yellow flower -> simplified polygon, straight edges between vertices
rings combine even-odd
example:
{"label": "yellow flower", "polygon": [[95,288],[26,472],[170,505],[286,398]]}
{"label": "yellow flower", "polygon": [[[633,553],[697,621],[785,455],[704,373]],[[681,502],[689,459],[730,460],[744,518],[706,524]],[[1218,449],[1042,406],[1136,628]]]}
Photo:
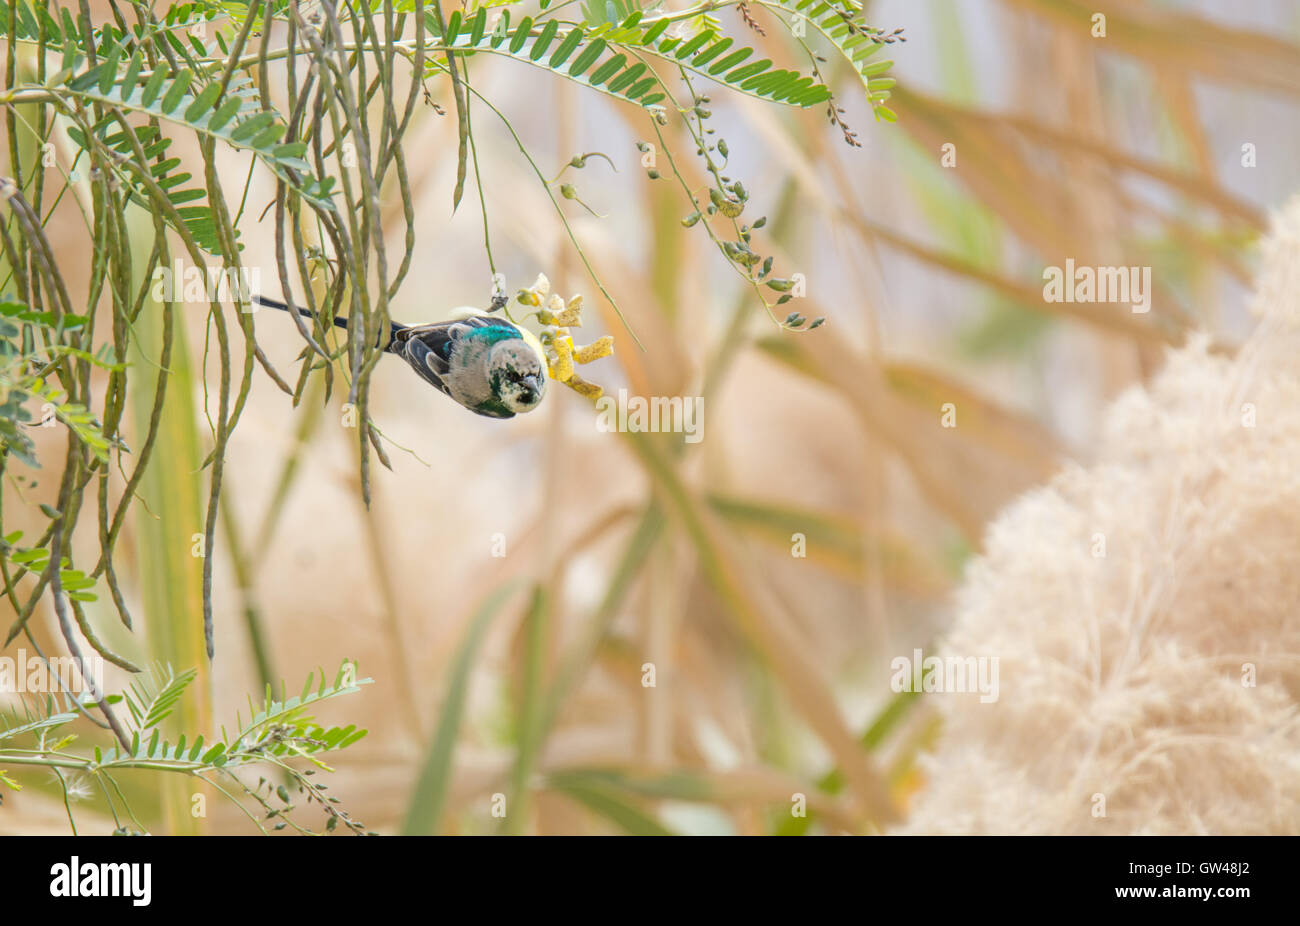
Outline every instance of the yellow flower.
{"label": "yellow flower", "polygon": [[611,355],[613,351],[613,337],[606,335],[591,344],[573,351],[573,361],[578,364],[586,364]]}
{"label": "yellow flower", "polygon": [[575,295],[569,301],[566,308],[561,301],[561,308],[555,315],[555,324],[561,327],[581,327],[581,312],[583,304],[582,295]]}
{"label": "yellow flower", "polygon": [[567,329],[558,329],[551,341],[554,359],[550,369],[550,376],[558,381],[566,383],[570,380],[574,373],[572,352],[573,342],[567,333]]}
{"label": "yellow flower", "polygon": [[560,295],[551,293],[549,281],[544,274],[539,274],[534,284],[518,294],[518,301],[523,304],[536,307],[536,316],[543,329],[539,338],[551,378],[568,386],[580,394],[594,400],[603,394],[602,387],[584,380],[574,372],[575,364],[586,364],[613,354],[613,337],[607,335],[586,346],[576,346],[569,331],[569,327],[581,327],[582,295],[574,295],[566,304]]}
{"label": "yellow flower", "polygon": [[539,273],[537,279],[531,287],[519,291],[517,298],[520,303],[537,307],[542,306],[550,291],[550,282],[544,274]]}

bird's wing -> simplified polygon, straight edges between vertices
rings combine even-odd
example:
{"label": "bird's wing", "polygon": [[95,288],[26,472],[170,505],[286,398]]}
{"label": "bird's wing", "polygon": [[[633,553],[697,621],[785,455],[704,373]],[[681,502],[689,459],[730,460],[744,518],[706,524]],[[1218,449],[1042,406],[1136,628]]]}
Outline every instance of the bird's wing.
{"label": "bird's wing", "polygon": [[396,352],[404,358],[412,369],[424,379],[444,393],[450,396],[450,391],[444,379],[447,365],[446,361],[439,358],[426,342],[419,338],[409,338],[396,345]]}
{"label": "bird's wing", "polygon": [[486,316],[472,316],[464,319],[403,327],[394,334],[394,347],[422,377],[446,394],[451,395],[446,379],[450,371],[453,352],[457,341],[474,330],[500,328],[502,336],[519,337],[519,329],[506,321]]}

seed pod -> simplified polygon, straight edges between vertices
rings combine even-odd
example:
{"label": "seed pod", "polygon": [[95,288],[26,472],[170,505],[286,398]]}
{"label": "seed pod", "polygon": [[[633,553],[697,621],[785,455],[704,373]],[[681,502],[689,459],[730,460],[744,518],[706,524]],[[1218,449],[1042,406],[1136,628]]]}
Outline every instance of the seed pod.
{"label": "seed pod", "polygon": [[718,152],[724,157],[729,157],[729,149],[725,139],[719,139],[717,146]]}
{"label": "seed pod", "polygon": [[779,292],[788,292],[793,289],[794,284],[793,280],[782,278],[774,278],[766,282],[767,287]]}
{"label": "seed pod", "polygon": [[809,326],[809,330],[817,328],[823,325],[826,321],[826,317],[817,317]]}
{"label": "seed pod", "polygon": [[699,222],[702,216],[698,210],[682,218],[681,223],[683,227],[688,228],[692,227]]}
{"label": "seed pod", "polygon": [[569,166],[577,168],[584,168],[588,160],[592,157],[597,157],[605,160],[616,173],[617,168],[612,159],[607,154],[597,151],[593,151],[576,156],[569,162]]}
{"label": "seed pod", "polygon": [[767,222],[767,216],[762,216],[754,221],[751,227],[756,230],[765,226]]}
{"label": "seed pod", "polygon": [[743,204],[729,200],[721,191],[711,187],[709,195],[712,202],[719,212],[729,218],[737,218],[743,211]]}
{"label": "seed pod", "polygon": [[603,395],[603,391],[602,387],[584,380],[574,373],[565,383],[575,391],[584,396],[593,400],[598,399]]}

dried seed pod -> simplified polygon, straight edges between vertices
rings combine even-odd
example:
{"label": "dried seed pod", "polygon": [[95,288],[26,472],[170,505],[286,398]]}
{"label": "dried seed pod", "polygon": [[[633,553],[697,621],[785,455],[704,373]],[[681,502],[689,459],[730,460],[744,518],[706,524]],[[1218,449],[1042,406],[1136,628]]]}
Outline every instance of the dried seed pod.
{"label": "dried seed pod", "polygon": [[603,388],[595,384],[588,382],[575,374],[570,377],[566,384],[575,391],[584,396],[593,400],[599,399],[603,394]]}

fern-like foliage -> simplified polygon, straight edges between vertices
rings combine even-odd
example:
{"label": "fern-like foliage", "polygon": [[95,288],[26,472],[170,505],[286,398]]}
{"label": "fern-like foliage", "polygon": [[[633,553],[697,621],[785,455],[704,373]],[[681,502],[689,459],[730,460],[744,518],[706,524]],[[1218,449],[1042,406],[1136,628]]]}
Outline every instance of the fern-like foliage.
{"label": "fern-like foliage", "polygon": [[[16,2],[11,25],[9,4],[0,4],[0,29],[18,41],[26,43],[38,43],[42,41],[55,46],[60,45],[68,35],[79,37],[83,35],[83,29],[74,22],[69,31],[67,18],[60,20],[51,13],[47,3]],[[136,36],[170,36],[168,43],[176,53],[186,51],[185,42],[176,35],[202,23],[210,22],[221,14],[220,4],[208,2],[187,2],[173,5],[163,14],[157,30],[141,24],[136,26]]]}
{"label": "fern-like foliage", "polygon": [[884,46],[877,40],[873,31],[853,18],[863,8],[853,0],[847,0],[843,6],[824,0],[772,0],[767,5],[780,8],[791,16],[792,21],[805,21],[824,36],[849,63],[861,79],[869,99],[879,117],[887,121],[896,121],[896,115],[882,104],[889,98],[889,91],[896,83],[895,79],[884,76],[893,65],[893,61],[875,57]]}
{"label": "fern-like foliage", "polygon": [[[250,79],[240,74],[223,88],[212,65],[197,73],[191,69],[172,70],[165,62],[150,71],[145,69],[143,56],[133,40],[123,35],[101,50],[102,60],[88,68],[75,39],[67,33],[74,27],[69,14],[64,10],[64,67],[45,83],[87,103],[96,102],[166,120],[235,148],[252,152],[282,179],[294,180],[305,198],[328,208],[332,177],[320,182],[310,177],[310,166],[301,158],[306,149],[305,142],[280,143],[287,129],[277,112],[261,109]],[[301,177],[300,181],[290,176],[290,171]]]}
{"label": "fern-like foliage", "polygon": [[[35,469],[39,467],[32,430],[61,424],[103,464],[115,442],[107,437],[97,416],[79,402],[71,401],[66,392],[42,371],[55,359],[68,356],[83,357],[95,366],[112,372],[122,367],[105,359],[106,348],[93,357],[77,345],[88,320],[85,316],[40,311],[14,300],[1,300],[0,305],[0,453],[10,455]],[[43,574],[50,561],[48,534],[42,543],[32,547],[18,546],[25,533],[20,529],[0,537],[0,559],[13,568],[2,591],[11,592],[10,585],[29,573]],[[73,568],[66,556],[61,556],[59,575],[61,590],[75,602],[95,601],[97,596],[89,590],[97,583],[80,570]],[[41,513],[52,519],[60,513],[47,504],[40,506]]]}
{"label": "fern-like foliage", "polygon": [[[26,574],[42,574],[48,566],[51,552],[48,546],[40,545],[28,548],[19,547],[18,543],[25,534],[20,529],[0,538],[0,555],[7,563],[17,568],[11,577],[13,585]],[[95,579],[73,567],[67,557],[61,557],[59,573],[61,590],[69,599],[79,602],[95,602],[98,596],[90,590],[97,584]],[[10,583],[6,583],[2,591],[6,593],[10,591]]]}
{"label": "fern-like foliage", "polygon": [[120,697],[130,712],[137,732],[148,731],[159,725],[168,717],[188,686],[196,676],[194,668],[178,674],[169,667],[159,666],[150,677],[139,678],[130,684]]}
{"label": "fern-like foliage", "polygon": [[46,711],[34,711],[28,705],[23,706],[21,713],[15,710],[0,712],[0,743],[26,736],[36,737],[59,728],[78,719],[79,715],[74,712],[56,710],[53,701],[49,700],[45,704]]}
{"label": "fern-like foliage", "polygon": [[[104,352],[94,358],[81,350],[73,339],[87,324],[86,316],[35,310],[24,303],[0,299],[0,450],[10,453],[30,466],[36,467],[35,445],[28,431],[31,427],[50,426],[60,420],[83,442],[97,459],[106,460],[111,443],[104,435],[97,419],[85,406],[68,400],[67,394],[39,372],[51,359],[69,355],[84,356],[99,368],[110,371],[121,367],[105,359]],[[30,407],[38,403],[45,416],[37,421]]]}
{"label": "fern-like foliage", "polygon": [[[583,16],[583,20],[588,26],[595,27],[606,25],[612,26],[621,23],[634,14],[643,12],[639,0],[583,0],[580,6]],[[541,7],[545,9],[550,5],[544,2]]]}
{"label": "fern-like foliage", "polygon": [[[260,704],[250,704],[250,717],[237,716],[234,733],[222,729],[219,736],[186,733],[170,740],[159,727],[172,713],[197,675],[193,669],[178,673],[168,666],[160,666],[119,694],[109,695],[109,702],[126,705],[132,720],[128,747],[93,745],[79,752],[72,748],[78,737],[62,730],[80,719],[82,714],[61,708],[53,697],[18,711],[0,713],[0,766],[37,767],[47,765],[114,782],[115,775],[125,769],[146,769],[184,774],[207,779],[219,778],[241,790],[244,800],[260,804],[268,812],[263,819],[280,819],[272,828],[294,825],[299,832],[310,832],[286,821],[293,806],[287,787],[268,785],[265,776],[255,785],[241,778],[239,772],[258,766],[276,767],[293,782],[296,792],[324,810],[326,831],[333,831],[340,823],[354,832],[363,832],[363,825],[352,819],[309,776],[290,762],[301,757],[317,768],[330,769],[320,757],[352,746],[368,732],[353,725],[325,727],[314,722],[312,711],[326,701],[357,692],[371,680],[356,678],[355,663],[344,662],[331,682],[325,672],[310,673],[299,695],[287,697],[283,685],[279,698],[268,691]],[[6,777],[0,772],[0,784],[18,785],[11,770]],[[270,802],[278,796],[284,806],[272,807]]]}
{"label": "fern-like foliage", "polygon": [[122,696],[136,722],[129,750],[115,746],[95,751],[96,764],[111,768],[127,766],[143,762],[173,764],[184,771],[251,764],[273,757],[310,756],[345,748],[364,737],[367,731],[351,725],[327,728],[315,723],[310,711],[321,703],[343,695],[356,693],[372,680],[356,678],[353,663],[344,663],[332,683],[324,672],[309,674],[300,695],[275,698],[268,689],[260,706],[250,702],[248,720],[237,714],[234,734],[228,734],[223,726],[220,737],[181,736],[173,742],[162,735],[156,724],[167,716],[194,677],[193,670],[177,675],[162,670],[153,684],[135,685]]}
{"label": "fern-like foliage", "polygon": [[753,60],[756,52],[709,28],[689,38],[665,35],[670,23],[665,17],[643,25],[641,11],[635,10],[616,26],[565,25],[553,18],[536,27],[532,17],[526,16],[512,28],[507,10],[493,30],[487,31],[487,10],[481,9],[466,21],[457,11],[449,18],[442,45],[453,50],[503,55],[534,66],[597,91],[650,109],[665,100],[669,92],[647,59],[655,59],[725,85],[731,90],[764,100],[804,107],[828,101],[830,90],[815,78],[790,70],[774,68],[770,59]]}
{"label": "fern-like foliage", "polygon": [[[81,27],[65,7],[57,20],[44,5],[32,6],[23,0],[15,4],[14,31],[24,42],[41,41],[49,50],[62,49],[62,63],[41,85],[61,99],[82,106],[100,105],[110,110],[94,127],[94,133],[114,154],[119,164],[143,161],[153,182],[165,193],[181,223],[205,251],[218,254],[221,243],[202,187],[181,188],[192,176],[177,170],[181,160],[162,156],[170,141],[152,125],[135,127],[136,140],[121,130],[118,114],[135,113],[173,124],[236,149],[251,152],[280,178],[293,185],[308,203],[331,210],[334,178],[316,179],[304,158],[305,142],[281,143],[288,129],[277,112],[264,109],[249,76],[234,73],[224,87],[219,79],[225,62],[194,36],[182,32],[189,44],[175,33],[214,18],[220,11],[208,4],[183,4],[172,8],[157,28],[138,27],[136,33],[126,33],[108,24],[91,34]],[[150,70],[141,48],[144,39],[167,43],[183,66],[175,69],[163,61]],[[144,178],[123,170],[122,177],[131,188],[131,200],[149,209],[151,205]],[[85,132],[71,125],[68,135],[85,150],[90,148]],[[8,28],[8,10],[0,6],[0,28]],[[96,64],[89,65],[85,48],[96,48]]]}

